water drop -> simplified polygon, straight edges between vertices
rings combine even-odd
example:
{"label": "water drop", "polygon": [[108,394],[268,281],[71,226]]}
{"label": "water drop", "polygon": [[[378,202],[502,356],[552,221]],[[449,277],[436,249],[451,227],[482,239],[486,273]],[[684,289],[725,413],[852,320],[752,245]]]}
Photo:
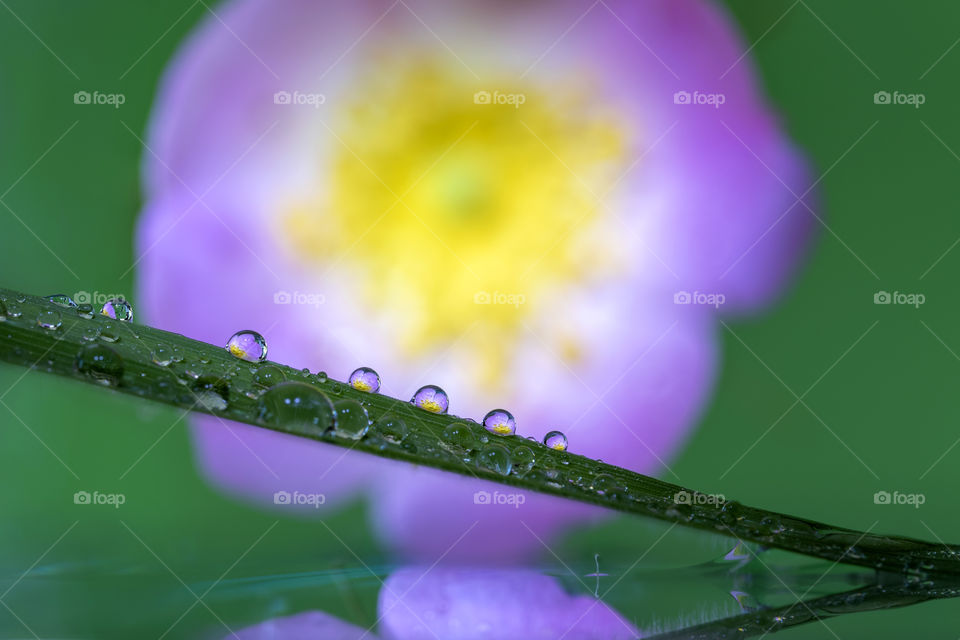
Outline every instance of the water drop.
{"label": "water drop", "polygon": [[370,421],[367,411],[359,402],[352,400],[340,400],[333,405],[336,412],[336,422],[334,433],[339,436],[355,440],[363,439],[369,429]]}
{"label": "water drop", "polygon": [[485,447],[477,456],[477,461],[478,465],[502,475],[507,475],[511,472],[512,464],[511,457],[507,449],[503,445],[497,444],[492,444]]}
{"label": "water drop", "polygon": [[229,389],[229,384],[226,380],[212,376],[199,376],[192,385],[195,395],[195,401],[197,405],[212,411],[222,411],[226,409],[228,405]]}
{"label": "water drop", "polygon": [[446,427],[442,433],[442,437],[445,442],[465,450],[476,448],[477,444],[477,440],[473,432],[468,425],[461,423],[452,423]]}
{"label": "water drop", "polygon": [[251,362],[261,362],[265,360],[267,355],[267,344],[265,339],[257,332],[250,330],[242,330],[234,334],[228,341],[225,347],[227,351],[237,358]]}
{"label": "water drop", "polygon": [[153,362],[159,366],[166,367],[170,365],[173,361],[173,353],[171,348],[169,345],[162,343],[158,343],[151,352],[151,358]]}
{"label": "water drop", "polygon": [[124,364],[121,356],[108,346],[100,344],[89,344],[80,349],[75,359],[75,367],[77,371],[89,377],[99,384],[110,386],[117,386],[120,382],[124,369]]}
{"label": "water drop", "polygon": [[523,477],[532,470],[535,464],[535,455],[532,449],[525,446],[520,446],[513,453],[513,473],[519,477]]}
{"label": "water drop", "polygon": [[77,305],[76,310],[77,314],[81,317],[87,319],[92,319],[94,314],[93,313],[93,306],[88,303],[85,303]]}
{"label": "water drop", "polygon": [[258,418],[269,426],[286,428],[295,432],[311,435],[322,435],[336,424],[336,415],[333,405],[327,396],[314,386],[296,381],[286,381],[273,386],[262,395],[258,402]]}
{"label": "water drop", "polygon": [[62,324],[62,316],[59,311],[49,310],[39,312],[36,319],[37,325],[45,329],[54,331],[60,328]]}
{"label": "water drop", "polygon": [[503,436],[512,435],[516,432],[516,422],[513,415],[509,412],[503,409],[496,409],[487,413],[483,420],[483,424],[486,430],[492,433]]}
{"label": "water drop", "polygon": [[387,414],[379,419],[374,425],[374,430],[385,439],[388,443],[398,444],[402,442],[406,437],[408,433],[408,428],[405,422],[398,417],[391,414]]}
{"label": "water drop", "polygon": [[325,371],[319,371],[316,375],[317,380],[322,383],[324,383],[327,381],[328,377]]}
{"label": "water drop", "polygon": [[100,336],[101,331],[99,327],[95,326],[89,326],[84,328],[81,334],[81,339],[92,342],[97,340]]}
{"label": "water drop", "polygon": [[449,404],[448,396],[440,387],[433,385],[427,385],[420,388],[414,395],[411,400],[414,405],[429,412],[439,414],[446,414],[448,410]]}
{"label": "water drop", "polygon": [[375,393],[379,391],[381,382],[378,374],[373,369],[366,367],[361,367],[352,372],[347,382],[355,389],[366,392]]}
{"label": "water drop", "polygon": [[568,446],[568,441],[566,436],[560,431],[550,431],[544,436],[543,444],[550,448],[559,451],[566,451]]}
{"label": "water drop", "polygon": [[280,383],[286,380],[286,376],[281,368],[273,365],[264,365],[256,369],[253,375],[253,381],[256,385],[267,388]]}
{"label": "water drop", "polygon": [[113,324],[108,323],[103,325],[100,332],[100,339],[106,342],[113,343],[117,342],[121,337],[115,332],[115,328]]}
{"label": "water drop", "polygon": [[7,309],[5,304],[2,299],[1,301],[0,299],[0,321],[2,321],[6,320],[7,316]]}
{"label": "water drop", "polygon": [[[22,312],[18,305],[14,303],[9,303],[7,307],[7,316],[14,319],[22,317]],[[19,300],[20,296],[16,299]]]}
{"label": "water drop", "polygon": [[47,297],[48,301],[59,306],[69,308],[76,308],[78,305],[71,297],[65,294],[55,294]]}
{"label": "water drop", "polygon": [[124,298],[113,298],[104,303],[100,312],[103,315],[116,320],[124,322],[131,322],[133,318],[133,308]]}

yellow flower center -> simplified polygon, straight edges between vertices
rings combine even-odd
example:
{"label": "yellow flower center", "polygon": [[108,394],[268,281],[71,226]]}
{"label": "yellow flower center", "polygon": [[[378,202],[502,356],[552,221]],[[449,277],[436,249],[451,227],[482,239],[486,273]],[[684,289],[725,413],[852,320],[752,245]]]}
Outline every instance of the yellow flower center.
{"label": "yellow flower center", "polygon": [[511,434],[511,427],[506,424],[499,424],[492,427],[492,431],[498,434],[503,435],[507,435]]}
{"label": "yellow flower center", "polygon": [[[568,79],[565,86],[510,82],[509,77],[490,84],[488,102],[477,91],[477,82],[461,68],[418,59],[413,65],[387,60],[371,65],[370,75],[357,80],[334,113],[320,113],[331,133],[324,141],[328,174],[320,177],[323,194],[296,204],[284,213],[284,237],[300,255],[318,261],[318,270],[337,264],[330,277],[350,280],[361,303],[373,312],[386,311],[405,355],[416,355],[457,342],[476,348],[478,382],[500,383],[517,339],[529,339],[523,326],[546,294],[576,283],[587,286],[620,268],[617,236],[599,223],[610,218],[600,200],[628,166],[628,141],[634,137],[615,114],[597,109],[589,81]],[[553,347],[562,356],[579,353],[574,326]]]}
{"label": "yellow flower center", "polygon": [[436,401],[432,400],[419,400],[419,406],[423,409],[430,412],[435,413],[441,413],[443,409],[442,405]]}

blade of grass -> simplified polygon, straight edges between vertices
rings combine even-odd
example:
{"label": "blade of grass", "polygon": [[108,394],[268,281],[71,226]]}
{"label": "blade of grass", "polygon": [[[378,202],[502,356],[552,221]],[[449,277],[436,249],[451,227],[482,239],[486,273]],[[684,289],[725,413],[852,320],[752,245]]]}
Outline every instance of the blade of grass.
{"label": "blade of grass", "polygon": [[[336,401],[347,399],[363,402],[373,422],[387,415],[400,417],[410,429],[400,445],[373,435],[358,441],[329,433],[305,433],[289,425],[268,423],[261,417],[257,397],[263,390],[253,381],[258,365],[240,361],[219,347],[144,325],[120,322],[95,314],[89,317],[45,299],[0,288],[0,298],[6,306],[5,320],[0,323],[0,360],[63,376],[104,384],[103,375],[96,379],[77,368],[78,352],[94,343],[112,351],[124,363],[112,386],[118,391],[196,411],[386,457],[671,522],[809,556],[898,573],[960,575],[960,547],[856,531],[726,501],[706,500],[706,494],[571,453],[556,451],[518,436],[489,437],[518,461],[521,447],[532,451],[536,460],[531,470],[518,464],[507,475],[480,463],[484,458],[444,440],[442,431],[452,423],[462,424],[478,438],[488,435],[481,426],[454,416],[431,414],[399,399],[358,391],[346,384],[272,362],[287,378],[313,385]],[[160,345],[168,352],[179,353],[183,360],[162,366],[156,362],[167,359],[156,357]],[[59,318],[60,325],[53,330],[41,326]],[[210,402],[211,389],[227,402]]]}

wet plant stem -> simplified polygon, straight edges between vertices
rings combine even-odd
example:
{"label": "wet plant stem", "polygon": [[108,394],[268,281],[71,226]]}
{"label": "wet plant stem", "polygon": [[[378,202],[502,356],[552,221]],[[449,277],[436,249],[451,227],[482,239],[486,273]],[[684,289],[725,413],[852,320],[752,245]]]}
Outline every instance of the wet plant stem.
{"label": "wet plant stem", "polygon": [[[56,304],[47,299],[0,288],[0,361],[111,387],[116,391],[231,420],[351,448],[363,452],[466,475],[501,484],[607,507],[615,510],[721,534],[747,542],[833,561],[904,574],[960,576],[960,547],[837,527],[728,501],[714,502],[705,494],[572,453],[554,450],[519,436],[490,436],[517,460],[522,459],[521,447],[533,451],[535,462],[528,472],[517,464],[506,475],[491,465],[477,464],[483,457],[455,451],[443,437],[444,428],[457,421],[480,436],[488,435],[480,425],[451,415],[437,415],[417,408],[404,400],[360,391],[340,382],[271,362],[288,379],[313,385],[335,400],[351,399],[363,402],[373,422],[387,415],[400,417],[410,429],[403,446],[386,446],[382,438],[349,439],[332,432],[311,433],[263,420],[256,396],[263,391],[253,377],[259,365],[236,359],[222,348],[148,326],[123,322]],[[94,345],[110,351],[123,365],[110,376],[97,376],[78,364],[78,354]],[[225,406],[202,401],[205,388],[213,388],[226,399]],[[177,354],[172,363],[157,354]],[[42,327],[60,322],[54,329]]]}

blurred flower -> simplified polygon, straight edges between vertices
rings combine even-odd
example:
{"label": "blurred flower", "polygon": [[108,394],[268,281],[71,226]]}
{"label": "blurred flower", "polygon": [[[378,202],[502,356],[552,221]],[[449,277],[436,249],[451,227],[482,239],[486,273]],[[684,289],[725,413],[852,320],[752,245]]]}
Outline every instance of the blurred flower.
{"label": "blurred flower", "polygon": [[[759,94],[745,46],[717,5],[702,0],[469,2],[432,0],[333,2],[244,0],[228,4],[191,36],[163,79],[149,129],[144,175],[147,203],[138,232],[141,302],[153,324],[219,345],[239,327],[263,332],[275,360],[344,379],[359,365],[372,366],[381,376],[383,393],[406,398],[427,382],[441,385],[449,394],[451,414],[479,418],[492,408],[505,407],[517,417],[517,434],[538,438],[556,428],[568,435],[570,451],[649,473],[662,473],[687,436],[712,388],[716,365],[716,315],[757,310],[781,289],[805,249],[812,225],[805,201],[810,176]],[[236,495],[268,503],[276,491],[324,494],[328,506],[366,488],[381,540],[411,557],[507,559],[538,551],[562,525],[599,515],[598,509],[535,494],[505,505],[474,500],[475,492],[497,488],[472,479],[377,459],[251,427],[202,418],[193,427],[200,466],[215,484]]]}
{"label": "blurred flower", "polygon": [[[407,567],[397,571],[386,580],[380,591],[377,626],[382,637],[392,640],[434,640],[438,638],[455,638],[459,640],[489,640],[523,638],[530,640],[564,638],[571,640],[637,638],[641,636],[635,628],[605,603],[592,597],[568,595],[554,578],[529,570],[493,570],[434,567]],[[341,640],[367,638],[375,639],[368,630],[345,623],[321,611],[312,611],[267,621],[239,631],[233,636],[245,640],[319,638]]]}

